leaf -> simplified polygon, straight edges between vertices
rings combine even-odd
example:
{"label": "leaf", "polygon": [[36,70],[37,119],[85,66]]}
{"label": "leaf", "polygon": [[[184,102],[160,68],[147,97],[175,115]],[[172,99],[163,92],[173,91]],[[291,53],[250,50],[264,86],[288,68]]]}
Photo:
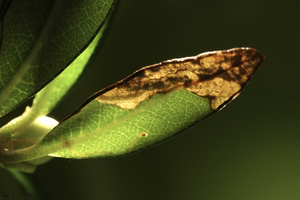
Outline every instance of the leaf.
{"label": "leaf", "polygon": [[83,75],[86,70],[91,64],[95,56],[95,52],[100,46],[100,39],[106,29],[107,25],[110,20],[108,19],[106,23],[90,45],[71,63],[67,69],[66,69],[46,86],[40,91],[36,94],[33,103],[32,107],[27,107],[24,113],[20,116],[12,120],[7,124],[0,128],[0,143],[8,141],[14,136],[19,135],[22,133],[27,137],[28,133],[22,130],[26,129],[40,117],[48,115],[55,107],[58,103],[62,101],[65,96],[69,93],[74,86]]}
{"label": "leaf", "polygon": [[64,71],[45,87],[39,92],[38,92],[33,101],[32,109],[35,109],[35,112],[40,116],[46,115],[50,113],[57,104],[59,103],[72,87],[80,76],[89,60],[93,53],[101,37],[100,31],[99,33],[92,43],[89,46],[81,55],[77,57],[75,61],[70,64],[68,68],[64,70]]}
{"label": "leaf", "polygon": [[100,31],[97,36],[94,40],[85,51],[72,62],[69,67],[62,72],[62,73],[49,83],[49,84],[36,94],[35,98],[34,98],[32,107],[27,107],[25,112],[20,116],[15,119],[11,120],[8,124],[0,128],[0,142],[4,142],[10,140],[12,135],[15,135],[21,132],[27,135],[29,133],[22,131],[28,127],[37,119],[42,116],[45,116],[50,113],[53,109],[63,98],[66,94],[72,87],[75,83],[83,71],[92,55],[98,43],[101,36],[102,31]]}
{"label": "leaf", "polygon": [[[1,149],[18,149],[22,147],[26,147],[36,143],[55,126],[57,125],[56,121],[45,116],[50,113],[50,112],[72,87],[83,71],[91,57],[103,33],[104,26],[86,50],[72,62],[72,64],[53,80],[36,95],[33,102],[33,106],[31,108],[27,107],[26,111],[20,116],[12,120],[7,124],[0,128],[0,143]],[[32,173],[36,170],[36,166],[47,162],[52,158],[48,156],[26,162],[14,163],[7,163],[0,165],[0,167],[9,168],[28,173]]]}
{"label": "leaf", "polygon": [[83,51],[96,35],[107,16],[113,4],[114,0],[55,0],[45,0],[41,1],[35,0],[14,0],[5,16],[3,28],[2,42],[0,52],[0,116],[2,116],[32,96],[43,87],[63,70]]}
{"label": "leaf", "polygon": [[228,50],[204,53],[197,56],[170,60],[143,68],[116,84],[104,89],[90,97],[76,112],[64,120],[38,143],[30,147],[12,151],[0,151],[0,162],[16,162],[34,159],[48,155],[69,158],[89,158],[124,155],[138,151],[168,139],[180,133],[211,115],[225,106],[240,93],[264,58],[257,50],[249,48],[237,48]]}

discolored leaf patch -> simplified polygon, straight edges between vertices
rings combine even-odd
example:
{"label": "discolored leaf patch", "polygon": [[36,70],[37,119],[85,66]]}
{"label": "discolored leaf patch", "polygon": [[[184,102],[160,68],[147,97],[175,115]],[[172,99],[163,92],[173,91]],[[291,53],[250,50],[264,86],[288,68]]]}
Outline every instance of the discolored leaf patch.
{"label": "discolored leaf patch", "polygon": [[217,51],[200,54],[194,57],[190,57],[170,60],[146,67],[145,67],[113,86],[100,92],[96,99],[100,102],[115,105],[125,109],[135,109],[139,104],[157,93],[164,93],[176,89],[183,88],[198,95],[198,96],[209,99],[212,109],[216,110],[222,108],[228,101],[237,96],[242,88],[243,88],[264,58],[257,50],[249,48],[238,48],[225,51]]}

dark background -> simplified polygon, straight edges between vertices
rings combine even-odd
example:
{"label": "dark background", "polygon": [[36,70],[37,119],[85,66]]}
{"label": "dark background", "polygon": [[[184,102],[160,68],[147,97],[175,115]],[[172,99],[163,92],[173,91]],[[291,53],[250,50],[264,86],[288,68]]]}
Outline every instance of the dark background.
{"label": "dark background", "polygon": [[[39,167],[35,173],[29,176],[35,184],[46,200],[60,199],[123,200],[140,199],[147,200],[158,199],[221,200],[225,199],[236,200],[282,200],[300,199],[300,158],[299,86],[300,82],[299,77],[300,70],[299,57],[300,40],[299,13],[300,1],[242,0],[202,1],[196,0],[154,0],[148,1],[124,0],[120,2],[112,25],[96,61],[85,78],[76,89],[50,116],[60,120],[75,110],[86,99],[95,92],[116,82],[142,67],[172,58],[191,56],[207,51],[228,49],[235,47],[252,47],[257,49],[267,57],[239,97],[220,112],[175,138],[145,151],[126,157],[81,160],[55,159],[48,163]],[[0,189],[18,200],[24,199],[18,184],[7,171],[0,169]]]}

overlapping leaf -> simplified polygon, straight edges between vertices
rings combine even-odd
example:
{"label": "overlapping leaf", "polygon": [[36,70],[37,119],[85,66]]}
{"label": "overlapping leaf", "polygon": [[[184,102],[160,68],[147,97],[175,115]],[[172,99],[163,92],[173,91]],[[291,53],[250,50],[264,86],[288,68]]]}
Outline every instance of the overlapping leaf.
{"label": "overlapping leaf", "polygon": [[2,116],[33,95],[55,77],[75,59],[89,43],[98,31],[106,18],[113,4],[113,0],[45,0],[41,1],[33,0],[14,0],[5,16],[3,23],[3,27],[2,40],[0,52],[0,116]]}
{"label": "overlapping leaf", "polygon": [[[73,61],[71,65],[39,92],[37,94],[34,99],[32,107],[27,107],[25,112],[20,116],[12,120],[7,124],[0,128],[0,145],[1,149],[18,149],[28,147],[36,143],[54,127],[58,124],[52,118],[45,117],[63,98],[71,89],[82,74],[83,71],[93,58],[93,55],[103,33],[106,27],[103,27],[96,37],[84,52]],[[33,173],[38,165],[42,164],[50,160],[51,157],[44,157],[27,162],[13,163],[14,164],[6,163],[1,165],[6,167],[29,173]]]}

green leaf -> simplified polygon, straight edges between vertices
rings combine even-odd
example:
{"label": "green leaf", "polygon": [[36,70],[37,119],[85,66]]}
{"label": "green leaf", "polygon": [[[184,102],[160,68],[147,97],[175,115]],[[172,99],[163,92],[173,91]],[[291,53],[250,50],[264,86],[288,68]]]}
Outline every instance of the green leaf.
{"label": "green leaf", "polygon": [[201,121],[225,106],[240,93],[264,58],[257,50],[249,48],[236,48],[228,50],[204,53],[194,57],[170,60],[143,68],[116,84],[104,89],[90,97],[77,111],[63,121],[39,142],[31,147],[10,151],[0,151],[0,163],[16,162],[34,159],[49,155],[68,158],[89,158],[124,155],[138,151],[156,144],[177,135],[192,126]]}
{"label": "green leaf", "polygon": [[58,76],[39,92],[36,95],[33,101],[32,110],[38,117],[46,115],[50,113],[56,105],[60,102],[73,86],[81,75],[93,53],[102,35],[102,31],[98,33],[98,34],[94,40],[84,52],[77,57],[75,61],[70,64],[67,69],[66,69]]}
{"label": "green leaf", "polygon": [[35,0],[14,0],[5,16],[3,23],[3,27],[2,42],[0,52],[0,116],[2,116],[32,96],[43,87],[63,70],[83,51],[96,35],[112,7],[114,0],[45,0],[41,1]]}
{"label": "green leaf", "polygon": [[22,132],[23,129],[28,127],[37,119],[42,116],[45,116],[50,113],[55,106],[59,103],[72,87],[75,83],[83,71],[92,55],[98,43],[101,36],[102,31],[100,31],[97,36],[94,40],[84,52],[79,56],[76,59],[73,63],[58,76],[53,80],[49,84],[36,94],[35,98],[34,98],[32,107],[27,107],[23,115],[12,120],[4,126],[0,128],[0,142],[10,140],[11,136],[21,132],[28,135],[28,133]]}
{"label": "green leaf", "polygon": [[[18,149],[30,146],[38,141],[56,125],[54,121],[45,117],[63,98],[73,86],[89,62],[92,55],[102,35],[104,28],[104,26],[94,40],[84,52],[73,61],[71,65],[39,92],[38,92],[33,101],[33,107],[27,107],[25,112],[21,116],[14,119],[0,129],[0,140],[2,149]],[[52,157],[43,157],[29,162],[13,163],[14,164],[6,163],[1,166],[29,173],[33,173],[36,169],[36,165],[39,165],[49,161]],[[47,122],[47,125],[44,123]]]}
{"label": "green leaf", "polygon": [[22,130],[26,129],[40,117],[45,116],[50,113],[53,109],[70,91],[74,86],[75,83],[78,82],[79,77],[82,77],[84,69],[86,69],[91,64],[94,57],[96,47],[100,48],[100,39],[106,29],[107,21],[104,26],[101,30],[97,35],[91,44],[76,59],[71,63],[67,69],[66,69],[45,87],[35,95],[32,107],[27,107],[25,112],[20,116],[15,119],[11,120],[8,124],[0,128],[0,142],[1,143],[11,140],[12,136],[14,136],[20,133],[24,133],[26,136],[28,133]]}

